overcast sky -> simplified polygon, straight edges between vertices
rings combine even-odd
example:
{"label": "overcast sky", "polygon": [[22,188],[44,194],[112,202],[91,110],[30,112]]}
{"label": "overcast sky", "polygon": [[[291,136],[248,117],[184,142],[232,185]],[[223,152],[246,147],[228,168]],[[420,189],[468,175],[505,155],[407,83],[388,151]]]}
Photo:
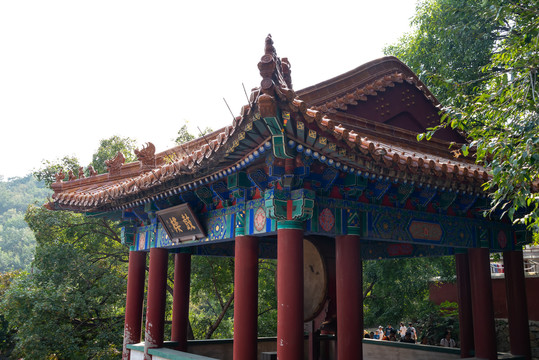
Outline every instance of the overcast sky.
{"label": "overcast sky", "polygon": [[134,138],[140,145],[151,140],[159,152],[171,147],[178,129],[186,122],[194,134],[197,126],[216,129],[231,123],[232,117],[223,100],[225,98],[236,116],[247,101],[241,83],[248,90],[261,84],[257,64],[263,53],[265,36],[271,32],[278,56],[290,58],[294,88],[298,90],[340,74],[383,55],[383,47],[394,42],[409,29],[410,18],[414,15],[416,0],[340,1],[145,1],[8,0],[0,2],[0,173],[6,178],[25,175],[40,166],[43,159],[54,160],[67,155],[74,155],[86,166],[102,139],[115,135]]}

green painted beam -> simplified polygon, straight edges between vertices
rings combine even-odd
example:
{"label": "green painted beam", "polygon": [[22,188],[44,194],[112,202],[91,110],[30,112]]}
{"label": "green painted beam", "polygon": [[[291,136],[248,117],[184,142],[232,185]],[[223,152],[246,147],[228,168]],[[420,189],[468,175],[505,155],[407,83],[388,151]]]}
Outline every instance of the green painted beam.
{"label": "green painted beam", "polygon": [[188,353],[170,349],[166,348],[154,348],[148,350],[148,353],[153,356],[157,356],[169,360],[219,360],[217,359]]}

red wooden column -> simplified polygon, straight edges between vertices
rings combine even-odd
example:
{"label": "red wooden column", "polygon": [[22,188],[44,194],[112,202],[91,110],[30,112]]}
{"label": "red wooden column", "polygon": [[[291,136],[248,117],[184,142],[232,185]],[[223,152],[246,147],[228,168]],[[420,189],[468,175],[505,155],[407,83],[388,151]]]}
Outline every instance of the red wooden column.
{"label": "red wooden column", "polygon": [[145,276],[146,256],[146,252],[129,251],[129,258],[126,304],[123,349],[122,359],[125,360],[129,359],[129,350],[125,348],[127,344],[139,343],[141,339],[141,330],[144,295]]}
{"label": "red wooden column", "polygon": [[187,351],[188,323],[190,287],[191,259],[191,254],[187,253],[175,253],[175,260],[174,281],[173,296],[172,319],[171,336],[171,341],[174,341],[178,343],[176,349],[182,351]]}
{"label": "red wooden column", "polygon": [[337,308],[337,359],[342,360],[358,360],[363,359],[362,345],[363,331],[363,309],[362,286],[362,263],[360,249],[360,235],[343,235],[336,237],[336,276]]}
{"label": "red wooden column", "polygon": [[153,348],[161,347],[164,341],[164,326],[166,298],[166,288],[168,261],[168,250],[161,248],[150,248],[150,255],[149,275],[147,297],[147,308],[145,334],[145,357],[149,360],[148,349]]}
{"label": "red wooden column", "polygon": [[257,331],[258,309],[258,238],[251,236],[236,236],[235,241],[235,263],[234,286],[234,327],[233,360],[251,360],[257,358]]}
{"label": "red wooden column", "polygon": [[520,355],[525,356],[527,360],[531,360],[531,349],[529,331],[528,316],[526,296],[523,257],[522,250],[516,250],[514,251],[506,251],[503,253],[507,303],[510,339],[511,353],[514,355]]}
{"label": "red wooden column", "polygon": [[470,278],[472,301],[473,322],[475,350],[475,357],[480,359],[497,360],[495,328],[492,295],[492,287],[490,271],[489,251],[488,248],[473,248],[468,251],[470,274]]}
{"label": "red wooden column", "polygon": [[303,223],[298,221],[287,220],[278,222],[277,227],[277,302],[278,309],[277,318],[277,358],[280,360],[294,360],[303,359],[304,339],[303,317],[304,313],[303,298]]}
{"label": "red wooden column", "polygon": [[461,358],[465,358],[472,357],[472,351],[474,348],[474,332],[472,317],[472,310],[471,289],[468,253],[464,251],[465,252],[455,254],[457,279],[458,297],[459,320],[460,336],[460,346]]}

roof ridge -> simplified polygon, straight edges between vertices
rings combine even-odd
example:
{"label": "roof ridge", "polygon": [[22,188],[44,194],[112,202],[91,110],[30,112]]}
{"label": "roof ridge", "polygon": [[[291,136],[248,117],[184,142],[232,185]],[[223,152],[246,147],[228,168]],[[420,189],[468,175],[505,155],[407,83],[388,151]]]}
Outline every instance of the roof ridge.
{"label": "roof ridge", "polygon": [[[339,94],[348,93],[369,83],[372,83],[394,73],[401,73],[404,80],[413,82],[416,87],[421,90],[430,101],[437,106],[439,102],[426,86],[409,67],[394,56],[388,56],[373,60],[349,71],[324,81],[302,89],[296,93],[311,105],[318,105],[329,102],[330,100],[339,97]],[[331,91],[332,86],[339,84],[339,91]]]}

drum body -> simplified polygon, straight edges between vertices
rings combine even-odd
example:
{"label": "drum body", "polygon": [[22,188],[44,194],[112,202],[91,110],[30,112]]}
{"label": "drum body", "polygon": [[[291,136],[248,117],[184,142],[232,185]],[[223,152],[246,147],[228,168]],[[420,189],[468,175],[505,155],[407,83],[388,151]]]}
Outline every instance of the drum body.
{"label": "drum body", "polygon": [[311,241],[304,239],[303,243],[304,259],[304,320],[305,322],[313,320],[318,315],[325,305],[327,295],[328,279],[324,258],[318,249]]}

